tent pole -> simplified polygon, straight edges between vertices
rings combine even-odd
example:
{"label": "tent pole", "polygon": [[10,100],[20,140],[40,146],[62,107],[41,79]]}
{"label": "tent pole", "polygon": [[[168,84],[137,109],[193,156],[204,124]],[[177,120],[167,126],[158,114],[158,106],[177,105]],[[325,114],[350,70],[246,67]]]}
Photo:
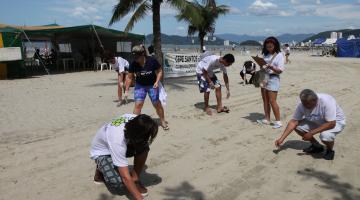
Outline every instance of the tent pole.
{"label": "tent pole", "polygon": [[102,48],[103,52],[105,52],[104,47],[101,41],[95,28],[93,24],[92,23],[92,27],[96,36],[101,48]]}
{"label": "tent pole", "polygon": [[[23,29],[21,29],[25,36],[27,40],[33,48],[35,48],[31,41],[30,40],[26,33]],[[50,75],[50,72],[49,71],[43,62],[42,59],[39,59],[40,64],[41,63],[45,70],[48,75]],[[39,56],[40,58],[40,55],[36,55]],[[37,53],[36,50],[35,53]]]}

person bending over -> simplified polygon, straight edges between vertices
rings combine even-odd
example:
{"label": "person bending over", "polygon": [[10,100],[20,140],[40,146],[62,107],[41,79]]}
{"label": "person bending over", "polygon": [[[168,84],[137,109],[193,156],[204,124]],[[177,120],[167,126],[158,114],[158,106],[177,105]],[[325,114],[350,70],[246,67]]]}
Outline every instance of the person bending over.
{"label": "person bending over", "polygon": [[[139,200],[147,195],[147,189],[140,183],[140,175],[145,165],[150,148],[148,147],[154,140],[158,131],[158,124],[150,117],[143,114],[137,116],[133,114],[126,114],[117,118],[101,127],[93,139],[91,145],[90,155],[91,159],[95,160],[96,168],[94,179],[94,183],[105,183],[111,193],[118,194],[122,192],[126,189],[130,192],[134,199]],[[127,157],[134,157],[134,166],[131,172],[129,170]]]}

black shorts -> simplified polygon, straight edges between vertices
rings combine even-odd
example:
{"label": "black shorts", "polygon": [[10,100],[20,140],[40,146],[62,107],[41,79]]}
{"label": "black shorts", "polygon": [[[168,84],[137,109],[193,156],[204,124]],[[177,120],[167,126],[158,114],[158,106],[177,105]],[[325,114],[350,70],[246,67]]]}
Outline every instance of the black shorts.
{"label": "black shorts", "polygon": [[289,53],[284,54],[287,56],[288,56],[291,54]]}

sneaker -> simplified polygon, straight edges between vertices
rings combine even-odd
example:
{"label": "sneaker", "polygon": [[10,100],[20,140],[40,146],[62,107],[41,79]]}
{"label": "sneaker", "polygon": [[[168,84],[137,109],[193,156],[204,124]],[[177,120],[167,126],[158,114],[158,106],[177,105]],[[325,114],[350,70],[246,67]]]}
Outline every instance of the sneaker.
{"label": "sneaker", "polygon": [[274,129],[278,129],[282,127],[282,123],[280,121],[276,121],[272,127]]}
{"label": "sneaker", "polygon": [[146,197],[148,195],[148,191],[146,187],[144,186],[143,185],[140,181],[135,181],[135,184],[137,188],[143,197]]}
{"label": "sneaker", "polygon": [[306,153],[312,154],[315,153],[320,153],[324,151],[324,148],[321,146],[317,146],[312,144],[310,147],[303,149],[303,152]]}
{"label": "sneaker", "polygon": [[270,125],[270,122],[268,120],[264,119],[260,120],[257,120],[258,125],[259,124],[266,125]]}
{"label": "sneaker", "polygon": [[335,155],[335,151],[327,149],[326,152],[323,157],[325,160],[333,160]]}

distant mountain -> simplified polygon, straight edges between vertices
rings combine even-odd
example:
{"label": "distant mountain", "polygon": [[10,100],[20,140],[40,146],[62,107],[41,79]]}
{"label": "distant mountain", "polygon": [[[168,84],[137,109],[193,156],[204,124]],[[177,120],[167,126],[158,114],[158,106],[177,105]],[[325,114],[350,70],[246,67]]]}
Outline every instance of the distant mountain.
{"label": "distant mountain", "polygon": [[[161,38],[162,44],[182,45],[190,45],[194,44],[195,45],[199,45],[200,43],[197,37],[195,37],[191,38],[186,36],[170,35],[162,34]],[[215,41],[213,41],[213,37],[209,37],[209,41],[205,41],[205,45],[224,45],[224,39],[218,37],[217,36]],[[153,40],[153,34],[150,34],[146,36],[146,44],[151,44]],[[233,42],[230,42],[230,45],[234,44],[238,44],[237,43]],[[192,43],[192,40],[194,40],[194,43]]]}
{"label": "distant mountain", "polygon": [[[218,34],[217,36],[224,39],[233,41],[238,42],[242,42],[248,40],[263,41],[267,37],[269,36],[252,36],[244,34],[245,35],[229,34]],[[302,41],[306,38],[310,37],[315,34],[281,34],[283,35],[276,36],[279,40],[281,42],[289,42],[294,41],[298,42]]]}
{"label": "distant mountain", "polygon": [[322,38],[330,38],[331,32],[342,32],[344,38],[346,38],[350,35],[356,35],[354,36],[359,37],[360,35],[360,29],[343,29],[341,30],[336,30],[321,32],[317,34],[310,37],[304,39],[303,42],[308,42],[309,40],[314,41],[315,39]]}
{"label": "distant mountain", "polygon": [[262,46],[262,44],[261,44],[257,41],[252,40],[248,40],[243,42],[242,43],[241,41],[240,46]]}

